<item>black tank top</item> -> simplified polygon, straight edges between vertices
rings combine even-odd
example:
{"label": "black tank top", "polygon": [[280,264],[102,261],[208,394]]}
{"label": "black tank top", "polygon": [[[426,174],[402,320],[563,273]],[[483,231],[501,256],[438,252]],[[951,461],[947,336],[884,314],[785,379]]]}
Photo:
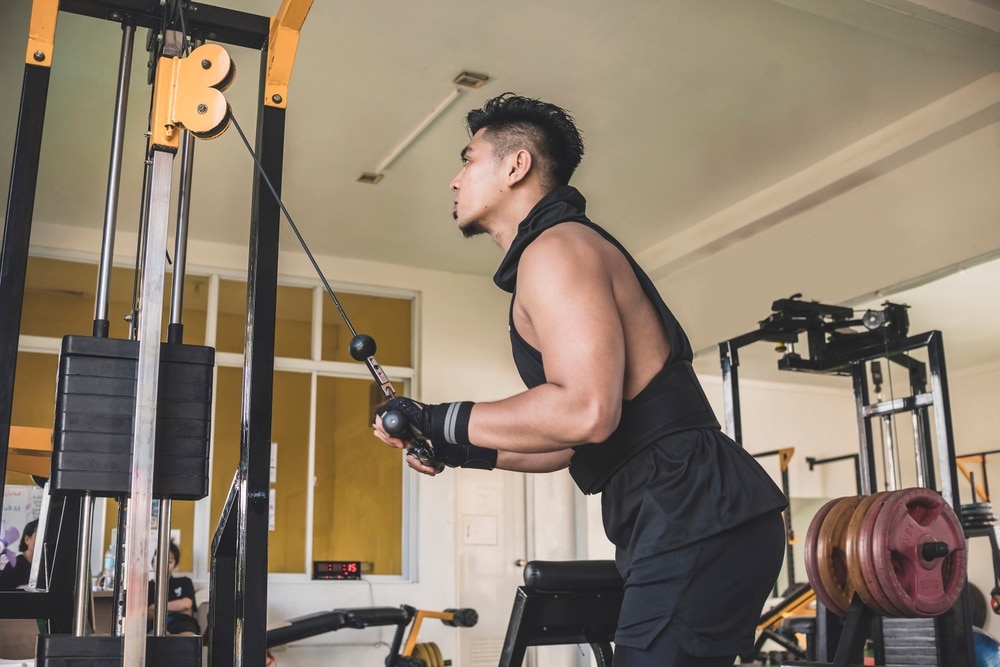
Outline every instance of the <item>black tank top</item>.
{"label": "black tank top", "polygon": [[[753,457],[723,433],[691,367],[692,349],[683,329],[663,301],[651,280],[617,241],[585,216],[585,199],[576,189],[568,186],[555,189],[539,201],[522,223],[493,280],[501,289],[515,293],[517,269],[523,249],[545,230],[561,222],[574,221],[595,229],[627,257],[643,289],[659,313],[672,350],[663,368],[633,399],[624,401],[619,426],[607,442],[577,446],[569,467],[571,475],[585,493],[602,492],[602,509],[606,534],[618,548],[616,559],[623,574],[631,568],[632,560],[676,549],[739,525],[751,519],[786,507],[787,499]],[[530,388],[546,382],[542,355],[517,333],[511,311],[510,332],[514,360],[522,380]]]}
{"label": "black tank top", "polygon": [[[585,198],[574,188],[566,186],[554,189],[538,202],[518,228],[518,232],[493,280],[503,289],[515,293],[517,269],[523,251],[539,234],[557,224],[571,221],[588,226],[617,248],[629,262],[644,292],[657,309],[670,345],[670,352],[662,369],[633,399],[624,401],[619,426],[606,442],[578,446],[570,464],[570,474],[584,493],[598,493],[612,475],[633,456],[656,439],[672,433],[695,428],[719,428],[718,423],[691,367],[692,351],[687,336],[645,272],[617,240],[585,216]],[[540,352],[527,343],[517,331],[513,321],[512,298],[509,326],[514,362],[522,379],[529,388],[545,383],[544,361]]]}
{"label": "black tank top", "polygon": [[[630,263],[643,289],[660,314],[670,346],[670,350],[667,365],[677,361],[692,361],[693,353],[687,337],[676,318],[665,304],[651,280],[623,246],[605,230],[591,221],[585,214],[586,200],[580,192],[571,186],[562,186],[554,189],[541,199],[519,225],[517,234],[494,276],[494,283],[503,290],[513,294],[516,288],[517,268],[523,251],[538,235],[557,224],[570,221],[576,222],[592,228],[622,253]],[[545,383],[544,368],[540,353],[521,338],[514,326],[511,312],[510,331],[514,360],[523,382],[530,388]]]}

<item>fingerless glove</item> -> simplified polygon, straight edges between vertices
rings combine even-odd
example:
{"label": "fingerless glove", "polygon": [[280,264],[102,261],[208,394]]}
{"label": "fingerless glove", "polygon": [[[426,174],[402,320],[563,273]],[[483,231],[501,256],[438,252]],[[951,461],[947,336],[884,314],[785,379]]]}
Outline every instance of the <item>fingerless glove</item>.
{"label": "fingerless glove", "polygon": [[435,459],[447,466],[490,470],[496,466],[497,450],[476,446],[469,441],[468,428],[473,402],[459,402],[436,404],[424,404],[406,397],[397,397],[390,400],[378,410],[380,415],[390,411],[397,411],[404,416],[411,428],[424,437],[430,439]]}

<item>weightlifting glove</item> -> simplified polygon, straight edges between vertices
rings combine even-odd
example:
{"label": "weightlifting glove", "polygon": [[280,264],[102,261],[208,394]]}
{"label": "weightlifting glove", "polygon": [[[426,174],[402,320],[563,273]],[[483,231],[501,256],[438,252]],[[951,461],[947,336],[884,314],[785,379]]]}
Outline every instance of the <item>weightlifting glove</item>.
{"label": "weightlifting glove", "polygon": [[460,402],[437,404],[424,404],[406,397],[397,397],[391,399],[377,410],[377,414],[381,416],[390,411],[396,411],[403,415],[410,427],[417,435],[430,439],[435,459],[446,466],[482,469],[494,469],[498,451],[473,445],[468,439],[468,424],[474,402]]}

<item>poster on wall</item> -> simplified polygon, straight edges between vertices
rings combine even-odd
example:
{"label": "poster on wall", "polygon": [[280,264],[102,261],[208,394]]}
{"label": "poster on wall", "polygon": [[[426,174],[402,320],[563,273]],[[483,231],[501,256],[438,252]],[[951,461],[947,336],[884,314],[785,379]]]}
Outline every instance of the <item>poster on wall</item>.
{"label": "poster on wall", "polygon": [[4,488],[4,497],[0,527],[0,569],[2,569],[16,557],[25,525],[30,521],[37,520],[39,516],[43,494],[43,489],[32,486],[9,485]]}

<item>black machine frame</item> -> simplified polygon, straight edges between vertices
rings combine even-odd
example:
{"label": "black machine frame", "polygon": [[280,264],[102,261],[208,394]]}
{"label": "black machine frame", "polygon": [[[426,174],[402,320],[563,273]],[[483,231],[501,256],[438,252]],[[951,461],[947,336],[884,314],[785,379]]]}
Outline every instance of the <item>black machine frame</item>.
{"label": "black machine frame", "polygon": [[[799,294],[772,303],[772,314],[759,323],[759,329],[719,343],[725,405],[726,432],[742,445],[742,428],[739,387],[739,349],[761,341],[775,343],[784,354],[777,363],[780,370],[850,376],[858,422],[859,451],[856,460],[856,478],[859,494],[870,495],[878,489],[872,421],[901,413],[912,413],[914,425],[916,476],[918,485],[937,490],[956,513],[961,506],[942,333],[938,330],[910,336],[907,306],[886,303],[882,311],[868,310],[859,319],[852,308],[802,301]],[[876,664],[885,664],[883,641],[888,634],[881,619],[855,600],[846,621],[817,603],[816,659],[823,662],[793,664],[860,664],[864,642],[870,627],[876,643]],[[954,609],[935,619],[939,665],[975,665],[969,595],[966,587]],[[883,358],[900,365],[908,372],[910,396],[871,403],[869,392],[869,364]],[[805,358],[793,350],[802,334],[806,335],[808,354]],[[912,351],[926,349],[927,364],[909,355]],[[930,412],[934,414],[934,443],[931,439]],[[890,488],[895,481],[885,480]],[[935,472],[935,459],[940,478]]]}
{"label": "black machine frame", "polygon": [[[222,667],[233,665],[264,665],[266,653],[267,549],[246,549],[244,545],[268,543],[268,486],[280,213],[279,204],[254,170],[250,228],[240,461],[212,544],[211,573],[210,663]],[[0,468],[6,470],[12,415],[14,381],[32,221],[50,70],[44,53],[26,61],[0,258],[0,373]],[[264,88],[268,65],[270,18],[195,2],[184,2],[188,12],[187,33],[194,38],[260,50],[260,86],[255,147],[262,169],[280,195],[285,123],[285,102],[277,94],[266,100]],[[47,618],[50,633],[70,632],[74,582],[71,567],[55,568],[47,590],[35,592],[0,592],[0,618]],[[151,0],[60,0],[58,10],[132,26],[160,29],[165,5]],[[43,543],[54,545],[53,562],[75,561],[79,545],[80,498],[68,496],[60,503],[53,503],[52,516],[61,511],[63,520],[50,520]]]}

